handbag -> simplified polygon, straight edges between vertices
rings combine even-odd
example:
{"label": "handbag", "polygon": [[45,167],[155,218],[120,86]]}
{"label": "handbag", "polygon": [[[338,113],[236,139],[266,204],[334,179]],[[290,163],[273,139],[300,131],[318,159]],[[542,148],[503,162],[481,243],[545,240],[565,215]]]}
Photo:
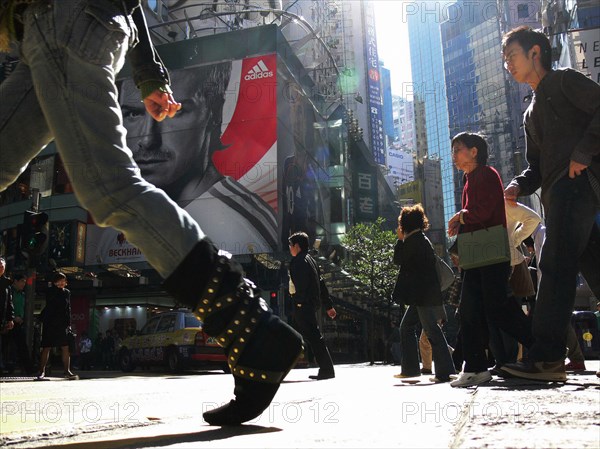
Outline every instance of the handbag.
{"label": "handbag", "polygon": [[512,273],[509,279],[509,283],[513,294],[518,297],[529,297],[535,295],[534,287],[530,271],[529,271],[526,260],[523,260],[522,262],[514,266]]}
{"label": "handbag", "polygon": [[505,227],[501,225],[497,225],[470,232],[459,233],[457,237],[459,258],[459,266],[463,269],[472,269],[510,261],[510,251],[507,231]]}
{"label": "handbag", "polygon": [[67,328],[65,332],[66,332],[67,342],[69,348],[69,352],[72,354],[76,354],[76,338],[77,334],[71,328]]}
{"label": "handbag", "polygon": [[436,253],[436,271],[440,286],[442,292],[446,290],[451,286],[454,281],[454,273],[450,266],[440,257]]}

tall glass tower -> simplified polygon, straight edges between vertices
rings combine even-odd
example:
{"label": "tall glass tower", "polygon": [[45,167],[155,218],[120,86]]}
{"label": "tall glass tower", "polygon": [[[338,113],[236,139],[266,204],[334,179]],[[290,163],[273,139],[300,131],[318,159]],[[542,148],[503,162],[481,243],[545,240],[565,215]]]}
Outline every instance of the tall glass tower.
{"label": "tall glass tower", "polygon": [[421,2],[421,10],[407,15],[414,97],[415,104],[420,103],[424,105],[424,136],[418,136],[423,148],[417,148],[417,153],[432,158],[439,157],[441,162],[442,189],[444,204],[444,223],[456,212],[454,201],[453,168],[451,154],[443,56],[440,29],[440,23],[445,19],[446,5],[452,3],[448,1],[435,2],[436,8],[430,11],[426,11],[428,2]]}

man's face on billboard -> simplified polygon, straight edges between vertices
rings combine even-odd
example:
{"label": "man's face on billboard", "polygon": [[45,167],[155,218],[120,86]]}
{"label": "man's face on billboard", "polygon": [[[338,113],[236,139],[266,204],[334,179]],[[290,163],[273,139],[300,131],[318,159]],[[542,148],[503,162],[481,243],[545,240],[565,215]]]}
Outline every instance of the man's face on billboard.
{"label": "man's face on billboard", "polygon": [[198,78],[195,69],[171,71],[171,80],[175,99],[182,103],[182,108],[174,118],[156,122],[146,112],[138,91],[132,80],[127,80],[121,85],[120,100],[123,112],[124,125],[127,130],[127,143],[133,154],[133,158],[140,167],[142,176],[148,181],[160,188],[165,188],[191,175],[199,178],[203,175],[206,163],[209,159],[206,130],[206,126],[210,116],[201,88],[203,80]]}

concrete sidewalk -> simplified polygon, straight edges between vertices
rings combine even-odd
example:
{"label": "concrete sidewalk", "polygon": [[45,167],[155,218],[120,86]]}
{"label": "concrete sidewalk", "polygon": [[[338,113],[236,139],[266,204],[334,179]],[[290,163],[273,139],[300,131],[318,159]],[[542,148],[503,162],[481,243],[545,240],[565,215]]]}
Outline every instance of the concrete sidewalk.
{"label": "concrete sidewalk", "polygon": [[421,447],[426,448],[547,448],[600,448],[600,381],[595,374],[600,362],[587,360],[587,372],[569,376],[567,383],[541,383],[511,379],[494,379],[487,384],[465,389],[455,389],[446,384],[433,384],[424,375],[416,383],[393,379],[400,367],[362,364],[336,366],[336,378],[320,382],[308,380],[308,375],[316,373],[315,369],[295,369],[289,374],[270,407],[257,419],[241,427],[219,428],[208,426],[201,418],[202,411],[217,406],[232,397],[232,378],[228,374],[210,373],[162,376],[141,371],[113,378],[119,374],[105,372],[103,377],[90,378],[71,382],[9,382],[0,384],[1,413],[0,418],[1,434],[0,445],[13,448],[59,446],[91,449],[135,447],[222,448],[317,448]]}

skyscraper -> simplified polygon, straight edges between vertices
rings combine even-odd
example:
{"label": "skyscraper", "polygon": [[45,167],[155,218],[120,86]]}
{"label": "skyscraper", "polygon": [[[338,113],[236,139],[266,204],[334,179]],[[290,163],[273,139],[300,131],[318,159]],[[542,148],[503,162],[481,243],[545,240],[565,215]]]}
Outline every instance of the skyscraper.
{"label": "skyscraper", "polygon": [[[517,24],[531,21],[529,7],[536,4],[517,0],[498,2],[491,0],[472,2],[460,0],[448,7],[448,16],[440,26],[446,86],[450,136],[463,131],[480,132],[486,136],[490,147],[488,164],[496,168],[504,182],[508,182],[521,167],[524,148],[521,126],[523,106],[521,88],[515,84],[504,68],[501,53],[501,42],[503,33]],[[460,196],[462,189],[462,178],[456,173],[454,181],[454,210],[460,209]]]}
{"label": "skyscraper", "polygon": [[438,2],[418,2],[407,5],[404,11],[404,16],[408,22],[408,27],[412,76],[413,82],[411,88],[414,98],[416,116],[422,110],[424,119],[417,132],[417,154],[433,157],[438,156],[441,161],[442,188],[444,203],[444,215],[445,223],[456,211],[454,202],[453,167],[451,155],[444,70],[440,32],[440,23],[444,20],[449,0]]}

